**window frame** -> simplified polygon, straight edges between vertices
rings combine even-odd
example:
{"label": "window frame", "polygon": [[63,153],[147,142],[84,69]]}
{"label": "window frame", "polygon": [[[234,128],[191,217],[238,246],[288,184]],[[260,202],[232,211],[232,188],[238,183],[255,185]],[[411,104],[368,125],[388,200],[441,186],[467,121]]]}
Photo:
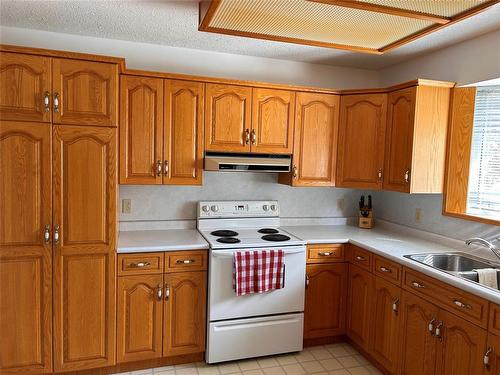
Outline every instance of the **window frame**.
{"label": "window frame", "polygon": [[452,89],[451,95],[449,121],[448,129],[446,153],[444,186],[443,193],[443,215],[494,225],[500,226],[500,220],[467,214],[467,198],[469,178],[470,161],[474,120],[474,115],[476,91],[476,87],[457,87]]}

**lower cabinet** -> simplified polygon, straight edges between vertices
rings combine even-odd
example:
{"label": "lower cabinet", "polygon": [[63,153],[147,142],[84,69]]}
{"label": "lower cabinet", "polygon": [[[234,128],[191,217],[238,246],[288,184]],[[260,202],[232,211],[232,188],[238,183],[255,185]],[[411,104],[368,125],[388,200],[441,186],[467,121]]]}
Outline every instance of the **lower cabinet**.
{"label": "lower cabinet", "polygon": [[[119,363],[182,355],[205,352],[205,331],[207,275],[206,271],[176,270],[175,272],[163,271],[163,264],[159,268],[143,269],[144,274],[137,274],[137,268],[127,269],[129,258],[136,265],[151,264],[151,260],[141,260],[140,254],[127,254],[120,256],[119,267],[123,264],[123,268],[118,279],[117,318],[117,362]],[[199,269],[198,265],[186,263],[186,268]],[[172,255],[166,257],[168,262]]]}
{"label": "lower cabinet", "polygon": [[368,350],[372,319],[374,283],[374,276],[369,272],[364,270],[357,266],[350,264],[349,269],[348,303],[347,310],[347,334],[349,338],[363,349]]}
{"label": "lower cabinet", "polygon": [[333,336],[345,333],[345,317],[346,305],[348,265],[343,263],[333,264],[309,264],[306,269],[307,273],[307,283],[305,297],[304,338],[308,339]]}
{"label": "lower cabinet", "polygon": [[485,371],[485,375],[489,374],[494,375],[500,375],[500,337],[490,333],[488,336],[488,342],[487,347],[484,358]]}
{"label": "lower cabinet", "polygon": [[400,308],[401,288],[379,277],[375,277],[375,287],[372,318],[373,318],[372,327],[372,333],[370,339],[370,353],[383,367],[391,373],[396,373],[399,367],[400,352],[399,354],[401,315]]}

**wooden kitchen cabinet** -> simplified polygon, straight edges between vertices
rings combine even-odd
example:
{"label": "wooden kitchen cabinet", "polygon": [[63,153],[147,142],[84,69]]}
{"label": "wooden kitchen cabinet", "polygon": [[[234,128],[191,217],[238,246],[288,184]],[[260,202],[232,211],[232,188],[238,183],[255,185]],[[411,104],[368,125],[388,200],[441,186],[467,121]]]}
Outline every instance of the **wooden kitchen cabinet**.
{"label": "wooden kitchen cabinet", "polygon": [[386,125],[387,97],[386,93],[344,95],[341,99],[340,119],[338,141],[337,176],[336,186],[350,188],[381,189],[383,176],[385,132]]}
{"label": "wooden kitchen cabinet", "polygon": [[401,294],[401,288],[379,277],[375,277],[375,287],[373,303],[373,312],[372,331],[370,339],[370,353],[383,367],[391,373],[396,374],[399,368],[400,358],[400,338],[401,316],[400,306]]}
{"label": "wooden kitchen cabinet", "polygon": [[163,123],[164,119],[163,110],[163,80],[159,78],[149,78],[137,76],[122,75],[120,81],[120,184],[161,184],[163,172],[162,168],[163,158]]}
{"label": "wooden kitchen cabinet", "polygon": [[49,57],[31,55],[16,53],[0,52],[0,120],[7,120],[25,121],[42,122],[51,122],[51,60]]}
{"label": "wooden kitchen cabinet", "polygon": [[252,87],[221,84],[206,84],[205,119],[205,151],[234,152],[250,152],[251,134]]}
{"label": "wooden kitchen cabinet", "polygon": [[388,102],[384,178],[383,189],[409,193],[442,193],[443,185],[447,128],[451,85],[428,86],[421,85],[407,88],[389,93]]}
{"label": "wooden kitchen cabinet", "polygon": [[484,371],[484,375],[500,375],[500,337],[493,334],[489,332],[487,342],[487,348],[485,354],[484,361],[485,359],[484,366],[485,366]]}
{"label": "wooden kitchen cabinet", "polygon": [[44,373],[52,371],[52,245],[49,238],[45,240],[45,227],[49,236],[52,228],[51,136],[51,128],[49,124],[20,122],[0,121],[0,333],[0,373],[4,374],[17,373]]}
{"label": "wooden kitchen cabinet", "polygon": [[115,288],[116,258],[116,129],[112,128],[62,125],[53,127],[53,179],[54,271],[53,275],[54,291],[54,368],[58,372],[113,365],[115,361],[115,307],[116,301]]}
{"label": "wooden kitchen cabinet", "polygon": [[204,83],[175,80],[165,80],[164,96],[165,100],[165,118],[163,160],[163,184],[190,185],[202,185],[203,158],[204,106]]}
{"label": "wooden kitchen cabinet", "polygon": [[53,122],[57,124],[66,124],[83,126],[87,125],[111,127],[116,127],[118,118],[118,68],[117,64],[70,59],[54,58],[52,62],[53,94]]}
{"label": "wooden kitchen cabinet", "polygon": [[308,264],[306,270],[307,274],[306,278],[307,282],[305,295],[304,322],[304,338],[308,339],[341,335],[345,333],[345,320],[347,293],[348,269],[348,265],[343,263],[332,263],[330,264]]}
{"label": "wooden kitchen cabinet", "polygon": [[204,352],[205,350],[205,332],[207,280],[207,275],[206,271],[195,271],[193,272],[182,272],[168,273],[164,275],[165,289],[164,311],[163,352],[163,356],[172,356]]}
{"label": "wooden kitchen cabinet", "polygon": [[252,113],[251,146],[251,151],[258,153],[281,154],[291,154],[293,147],[293,138],[295,102],[295,93],[291,91],[260,88],[253,88]]}
{"label": "wooden kitchen cabinet", "polygon": [[335,172],[337,149],[338,116],[340,100],[338,95],[308,93],[298,92],[296,96],[293,162],[292,173],[280,173],[278,182],[295,186],[335,186]]}
{"label": "wooden kitchen cabinet", "polygon": [[371,329],[374,298],[374,280],[373,275],[369,272],[360,268],[356,265],[350,264],[349,269],[348,297],[347,312],[347,336],[364,350],[368,351]]}
{"label": "wooden kitchen cabinet", "polygon": [[117,294],[117,363],[157,358],[162,357],[163,284],[163,274],[154,274],[152,275],[139,275],[118,277]]}

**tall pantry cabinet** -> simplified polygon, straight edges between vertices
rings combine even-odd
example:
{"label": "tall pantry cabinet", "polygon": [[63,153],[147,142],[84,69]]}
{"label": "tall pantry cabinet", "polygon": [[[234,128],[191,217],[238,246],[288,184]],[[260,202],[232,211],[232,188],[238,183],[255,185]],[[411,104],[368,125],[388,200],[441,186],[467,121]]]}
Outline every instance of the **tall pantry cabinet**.
{"label": "tall pantry cabinet", "polygon": [[95,58],[101,61],[90,61],[78,54],[42,55],[35,51],[31,54],[0,52],[0,310],[0,373],[41,373],[76,370],[115,364],[115,271],[117,172],[117,145],[118,59]]}

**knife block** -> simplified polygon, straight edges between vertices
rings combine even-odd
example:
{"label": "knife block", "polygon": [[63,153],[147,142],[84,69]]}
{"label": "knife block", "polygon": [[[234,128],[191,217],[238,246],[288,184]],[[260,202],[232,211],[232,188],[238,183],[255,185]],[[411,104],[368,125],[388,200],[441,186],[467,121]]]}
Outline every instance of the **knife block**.
{"label": "knife block", "polygon": [[361,216],[359,217],[358,224],[359,227],[365,229],[369,229],[373,228],[374,224],[374,220],[372,216],[372,211],[370,210],[368,215],[367,217]]}

